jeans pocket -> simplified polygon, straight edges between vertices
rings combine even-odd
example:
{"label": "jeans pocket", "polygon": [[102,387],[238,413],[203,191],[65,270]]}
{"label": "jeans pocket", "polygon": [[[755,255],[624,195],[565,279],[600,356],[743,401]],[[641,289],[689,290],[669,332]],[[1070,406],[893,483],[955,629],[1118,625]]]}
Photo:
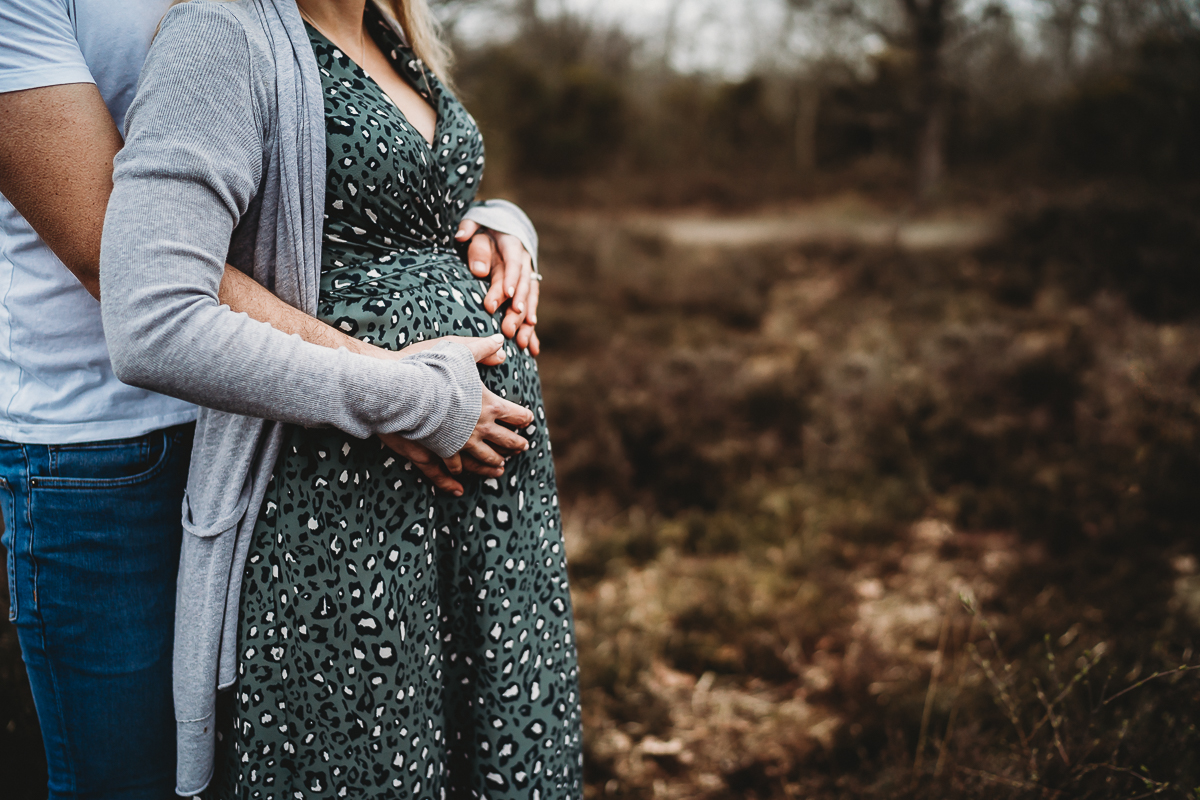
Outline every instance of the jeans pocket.
{"label": "jeans pocket", "polygon": [[46,489],[100,489],[132,486],[149,481],[158,475],[168,462],[178,437],[170,430],[154,432],[138,438],[73,445],[51,446],[49,457],[49,474],[31,479],[31,487]]}

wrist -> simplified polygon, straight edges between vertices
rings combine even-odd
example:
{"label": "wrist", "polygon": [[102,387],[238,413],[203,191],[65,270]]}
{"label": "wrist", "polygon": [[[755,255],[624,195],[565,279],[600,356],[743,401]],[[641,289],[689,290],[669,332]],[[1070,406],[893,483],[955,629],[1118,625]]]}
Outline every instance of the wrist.
{"label": "wrist", "polygon": [[403,357],[401,353],[371,344],[351,337],[347,337],[346,348],[353,353],[382,360],[398,360]]}

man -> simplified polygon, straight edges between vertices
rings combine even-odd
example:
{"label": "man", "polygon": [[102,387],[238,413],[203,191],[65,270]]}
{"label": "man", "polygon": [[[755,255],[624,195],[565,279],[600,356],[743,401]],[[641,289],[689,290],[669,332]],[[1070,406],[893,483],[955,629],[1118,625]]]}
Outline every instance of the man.
{"label": "man", "polygon": [[[53,798],[170,798],[174,792],[174,722],[170,692],[171,645],[182,497],[195,409],[179,401],[123,385],[114,378],[105,347],[97,298],[100,237],[122,122],[154,31],[171,0],[0,0],[0,339],[0,496],[10,593],[10,618],[16,625],[42,728]],[[460,231],[473,273],[492,278],[488,310],[512,299],[502,330],[535,353],[538,286],[531,262],[537,236],[516,207],[495,202],[476,211]],[[315,344],[361,350],[363,344],[284,304],[248,277],[229,267],[221,286],[222,302]],[[447,466],[413,443],[408,457],[440,487],[458,486]]]}

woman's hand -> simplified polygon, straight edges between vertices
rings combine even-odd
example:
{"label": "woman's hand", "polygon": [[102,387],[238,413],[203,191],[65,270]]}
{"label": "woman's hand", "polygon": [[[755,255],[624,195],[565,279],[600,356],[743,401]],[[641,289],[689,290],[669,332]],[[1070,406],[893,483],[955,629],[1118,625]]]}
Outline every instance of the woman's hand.
{"label": "woman's hand", "polygon": [[382,352],[378,357],[397,359],[408,357],[445,343],[457,343],[466,346],[472,353],[477,363],[487,366],[494,366],[504,363],[507,357],[504,348],[504,338],[500,333],[489,337],[476,337],[448,336],[417,342],[398,351],[392,351],[371,347]]}
{"label": "woman's hand", "polygon": [[485,310],[493,314],[505,300],[513,300],[500,328],[506,337],[514,338],[521,349],[528,348],[535,357],[540,353],[540,343],[535,331],[540,290],[540,281],[534,278],[531,256],[517,237],[488,230],[472,220],[462,220],[455,238],[461,242],[470,240],[467,259],[472,274],[481,279],[491,277],[491,285],[484,301]]}
{"label": "woman's hand", "polygon": [[[483,386],[483,398],[481,415],[471,436],[461,452],[445,460],[439,458],[422,445],[394,434],[380,434],[379,438],[388,447],[411,462],[438,488],[456,496],[463,495],[463,486],[452,476],[461,474],[464,470],[484,477],[497,478],[504,474],[504,460],[529,448],[524,438],[498,423],[506,423],[519,427],[532,424],[533,412],[499,397]],[[497,365],[505,360],[504,337],[499,334],[490,337],[471,337],[449,336],[417,343],[396,352],[370,346],[370,351],[359,351],[365,354],[391,359],[407,357],[446,342],[455,342],[468,347],[478,364]]]}

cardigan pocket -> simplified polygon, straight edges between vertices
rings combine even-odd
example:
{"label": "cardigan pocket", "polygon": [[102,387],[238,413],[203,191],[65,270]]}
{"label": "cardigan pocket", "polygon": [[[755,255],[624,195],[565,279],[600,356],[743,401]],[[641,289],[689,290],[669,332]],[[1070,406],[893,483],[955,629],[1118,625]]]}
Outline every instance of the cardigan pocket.
{"label": "cardigan pocket", "polygon": [[242,490],[237,501],[231,510],[221,515],[211,519],[197,519],[193,512],[188,492],[184,493],[182,513],[182,524],[185,532],[200,538],[211,538],[236,528],[245,515],[250,503],[252,491],[252,481],[248,478],[243,485]]}

